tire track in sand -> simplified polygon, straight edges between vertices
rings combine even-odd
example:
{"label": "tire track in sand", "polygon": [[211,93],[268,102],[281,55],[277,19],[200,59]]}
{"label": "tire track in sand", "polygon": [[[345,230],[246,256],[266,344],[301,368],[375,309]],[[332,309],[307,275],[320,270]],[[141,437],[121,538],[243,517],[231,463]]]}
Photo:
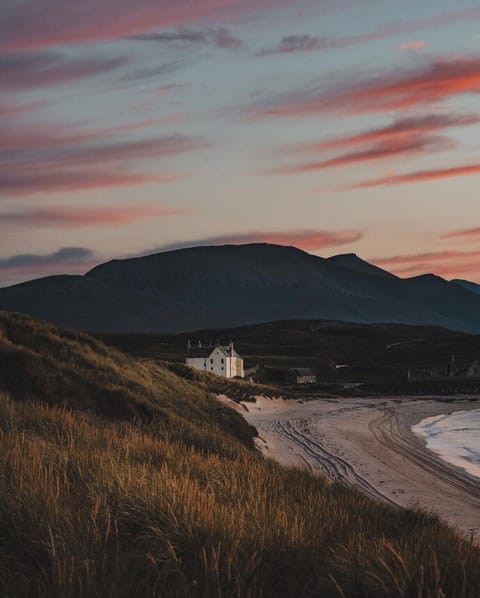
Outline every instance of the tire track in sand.
{"label": "tire track in sand", "polygon": [[[301,431],[297,426],[297,421],[301,422],[303,420],[284,420],[277,419],[262,423],[261,428],[283,440],[287,439],[301,452],[296,454],[308,465],[309,469],[313,469],[309,461],[313,461],[318,469],[331,480],[340,482],[349,487],[357,489],[373,498],[399,506],[395,502],[383,494],[356,471],[354,467],[347,461],[326,448],[320,441]],[[305,458],[301,453],[307,455],[309,459]]]}
{"label": "tire track in sand", "polygon": [[414,442],[402,431],[398,416],[393,410],[387,409],[381,415],[370,422],[368,427],[372,434],[380,445],[395,452],[416,465],[435,478],[464,493],[480,511],[480,483],[466,473],[443,461],[433,453]]}

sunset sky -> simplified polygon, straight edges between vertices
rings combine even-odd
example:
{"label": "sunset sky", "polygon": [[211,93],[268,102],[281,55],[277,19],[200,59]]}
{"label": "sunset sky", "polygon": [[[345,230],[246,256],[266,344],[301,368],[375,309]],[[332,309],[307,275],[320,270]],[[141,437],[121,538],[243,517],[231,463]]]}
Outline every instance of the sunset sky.
{"label": "sunset sky", "polygon": [[54,273],[82,273],[101,261],[192,245],[265,241],[293,245],[321,256],[353,252],[404,277],[432,271],[447,278],[480,278],[480,4],[465,0],[295,0],[2,0],[0,4],[0,286]]}

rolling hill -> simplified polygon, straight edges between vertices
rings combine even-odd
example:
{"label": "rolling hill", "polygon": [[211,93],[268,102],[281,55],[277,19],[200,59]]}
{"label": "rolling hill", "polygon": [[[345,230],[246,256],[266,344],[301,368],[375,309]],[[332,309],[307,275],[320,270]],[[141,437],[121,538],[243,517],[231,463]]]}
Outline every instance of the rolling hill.
{"label": "rolling hill", "polygon": [[[174,362],[184,362],[187,341],[207,343],[218,340],[225,342],[234,338],[235,346],[245,359],[247,367],[257,365],[271,367],[312,367],[322,381],[331,383],[362,382],[373,384],[406,385],[408,369],[437,369],[446,368],[453,353],[458,368],[467,369],[474,360],[480,360],[480,336],[436,327],[395,324],[361,324],[319,320],[290,320],[281,322],[272,322],[222,330],[211,329],[177,335],[149,334],[100,335],[105,342],[137,357]],[[338,363],[349,367],[337,369]]]}
{"label": "rolling hill", "polygon": [[391,322],[440,326],[468,332],[480,332],[480,295],[460,285],[432,275],[401,279],[366,262],[354,255],[347,255],[326,259],[314,256],[292,247],[263,244],[238,246],[202,247],[166,252],[138,258],[111,261],[96,267],[83,276],[54,276],[0,289],[0,309],[26,313],[63,326],[98,332],[177,332],[205,328],[223,328],[277,320],[318,318],[365,323]]}

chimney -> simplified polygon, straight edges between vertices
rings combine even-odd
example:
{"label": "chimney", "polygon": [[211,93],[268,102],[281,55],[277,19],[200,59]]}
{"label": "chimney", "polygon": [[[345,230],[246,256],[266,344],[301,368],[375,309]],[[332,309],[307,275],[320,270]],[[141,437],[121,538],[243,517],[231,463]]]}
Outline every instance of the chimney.
{"label": "chimney", "polygon": [[233,357],[234,347],[234,345],[233,340],[230,340],[230,345],[229,343],[230,349],[230,356]]}
{"label": "chimney", "polygon": [[201,348],[202,346],[201,340],[199,340],[198,343],[198,347]]}
{"label": "chimney", "polygon": [[191,343],[190,339],[188,339],[187,344],[187,351],[190,351],[191,349]]}

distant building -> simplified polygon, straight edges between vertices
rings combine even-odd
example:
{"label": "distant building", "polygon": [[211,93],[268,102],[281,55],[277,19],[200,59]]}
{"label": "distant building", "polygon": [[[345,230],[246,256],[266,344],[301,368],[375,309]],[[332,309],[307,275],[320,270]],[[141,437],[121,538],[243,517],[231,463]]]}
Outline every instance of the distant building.
{"label": "distant building", "polygon": [[196,369],[212,373],[216,375],[228,378],[240,377],[244,378],[244,360],[235,349],[232,341],[226,346],[219,345],[215,346],[202,346],[200,341],[196,347],[192,347],[189,342],[187,350],[186,365]]}
{"label": "distant building", "polygon": [[314,371],[310,368],[290,368],[288,378],[290,383],[298,385],[316,384],[317,380],[317,377]]}
{"label": "distant building", "polygon": [[480,366],[478,361],[474,361],[470,367],[469,368],[467,374],[467,376],[471,378],[473,377],[478,378],[476,377],[480,378]]}
{"label": "distant building", "polygon": [[408,381],[412,382],[438,381],[437,382],[450,380],[457,381],[473,381],[480,380],[480,366],[478,361],[474,361],[468,368],[458,368],[454,354],[452,355],[449,363],[445,368],[437,369],[433,368],[429,369],[413,370],[409,370],[408,375]]}

